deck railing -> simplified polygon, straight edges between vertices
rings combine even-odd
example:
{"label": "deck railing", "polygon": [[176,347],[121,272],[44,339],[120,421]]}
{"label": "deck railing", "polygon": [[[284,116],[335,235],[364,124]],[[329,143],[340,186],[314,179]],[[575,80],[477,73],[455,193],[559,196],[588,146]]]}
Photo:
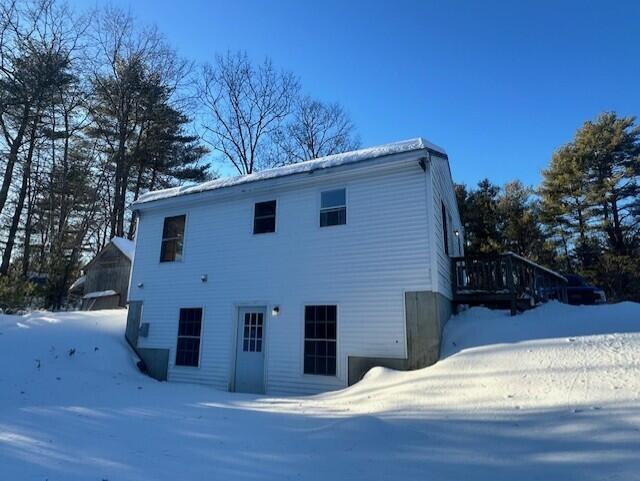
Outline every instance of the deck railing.
{"label": "deck railing", "polygon": [[553,296],[562,301],[566,301],[566,278],[559,274],[535,263],[512,252],[495,255],[482,255],[459,257],[452,257],[452,285],[454,301],[475,300],[479,303],[482,299],[508,301],[513,315],[517,311],[518,303],[529,302],[532,306]]}

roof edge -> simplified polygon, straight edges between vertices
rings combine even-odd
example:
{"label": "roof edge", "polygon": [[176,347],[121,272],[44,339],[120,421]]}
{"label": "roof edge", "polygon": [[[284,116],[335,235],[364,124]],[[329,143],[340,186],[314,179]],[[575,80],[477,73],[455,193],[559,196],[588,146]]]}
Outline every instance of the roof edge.
{"label": "roof edge", "polygon": [[177,187],[149,192],[144,194],[130,205],[130,209],[137,210],[143,206],[157,201],[216,190],[243,184],[247,184],[316,171],[357,164],[363,161],[417,151],[428,151],[434,155],[448,159],[446,152],[440,147],[427,141],[421,137],[413,139],[332,155],[246,175],[217,179],[196,185]]}

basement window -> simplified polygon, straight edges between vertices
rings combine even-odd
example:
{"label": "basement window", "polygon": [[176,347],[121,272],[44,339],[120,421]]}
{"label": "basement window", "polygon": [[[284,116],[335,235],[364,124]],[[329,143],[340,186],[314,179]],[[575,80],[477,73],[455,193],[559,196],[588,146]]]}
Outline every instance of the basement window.
{"label": "basement window", "polygon": [[255,203],[254,210],[254,224],[253,233],[256,234],[271,233],[275,232],[276,224],[276,200]]}
{"label": "basement window", "polygon": [[332,190],[321,192],[320,225],[320,227],[325,227],[329,226],[342,225],[346,224],[346,188]]}
{"label": "basement window", "polygon": [[175,366],[185,366],[198,367],[199,363],[202,316],[202,308],[181,308],[180,312]]}
{"label": "basement window", "polygon": [[305,324],[304,353],[304,373],[308,374],[332,376],[336,376],[336,344],[337,322],[337,307],[334,305],[311,305],[305,307]]}
{"label": "basement window", "polygon": [[184,231],[186,216],[184,215],[178,215],[180,216],[166,217],[164,220],[162,240],[161,247],[160,262],[172,262],[182,260]]}

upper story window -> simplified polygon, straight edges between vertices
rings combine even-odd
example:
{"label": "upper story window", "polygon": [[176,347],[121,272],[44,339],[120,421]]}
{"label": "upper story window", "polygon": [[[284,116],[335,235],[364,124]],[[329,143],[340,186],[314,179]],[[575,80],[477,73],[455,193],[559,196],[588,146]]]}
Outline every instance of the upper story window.
{"label": "upper story window", "polygon": [[254,205],[254,222],[253,233],[255,234],[270,233],[275,232],[276,224],[276,200],[270,200],[272,201],[259,202]]}
{"label": "upper story window", "polygon": [[346,190],[343,188],[321,192],[320,224],[321,227],[340,225],[346,224]]}
{"label": "upper story window", "polygon": [[180,216],[166,217],[164,221],[161,249],[160,262],[168,262],[179,261],[182,259],[184,231],[186,215],[178,215]]}
{"label": "upper story window", "polygon": [[443,232],[443,238],[445,254],[449,256],[449,243],[448,222],[448,218],[446,208],[443,202],[441,201],[442,228]]}

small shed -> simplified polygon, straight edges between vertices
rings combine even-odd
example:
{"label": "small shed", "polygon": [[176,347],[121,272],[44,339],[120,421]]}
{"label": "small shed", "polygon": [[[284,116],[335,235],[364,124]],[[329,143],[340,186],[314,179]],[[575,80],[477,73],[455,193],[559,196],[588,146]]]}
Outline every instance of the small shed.
{"label": "small shed", "polygon": [[126,306],[131,266],[135,248],[134,242],[120,237],[115,237],[84,267],[84,276],[74,283],[73,288],[77,289],[82,288],[82,310],[88,310],[111,309]]}

